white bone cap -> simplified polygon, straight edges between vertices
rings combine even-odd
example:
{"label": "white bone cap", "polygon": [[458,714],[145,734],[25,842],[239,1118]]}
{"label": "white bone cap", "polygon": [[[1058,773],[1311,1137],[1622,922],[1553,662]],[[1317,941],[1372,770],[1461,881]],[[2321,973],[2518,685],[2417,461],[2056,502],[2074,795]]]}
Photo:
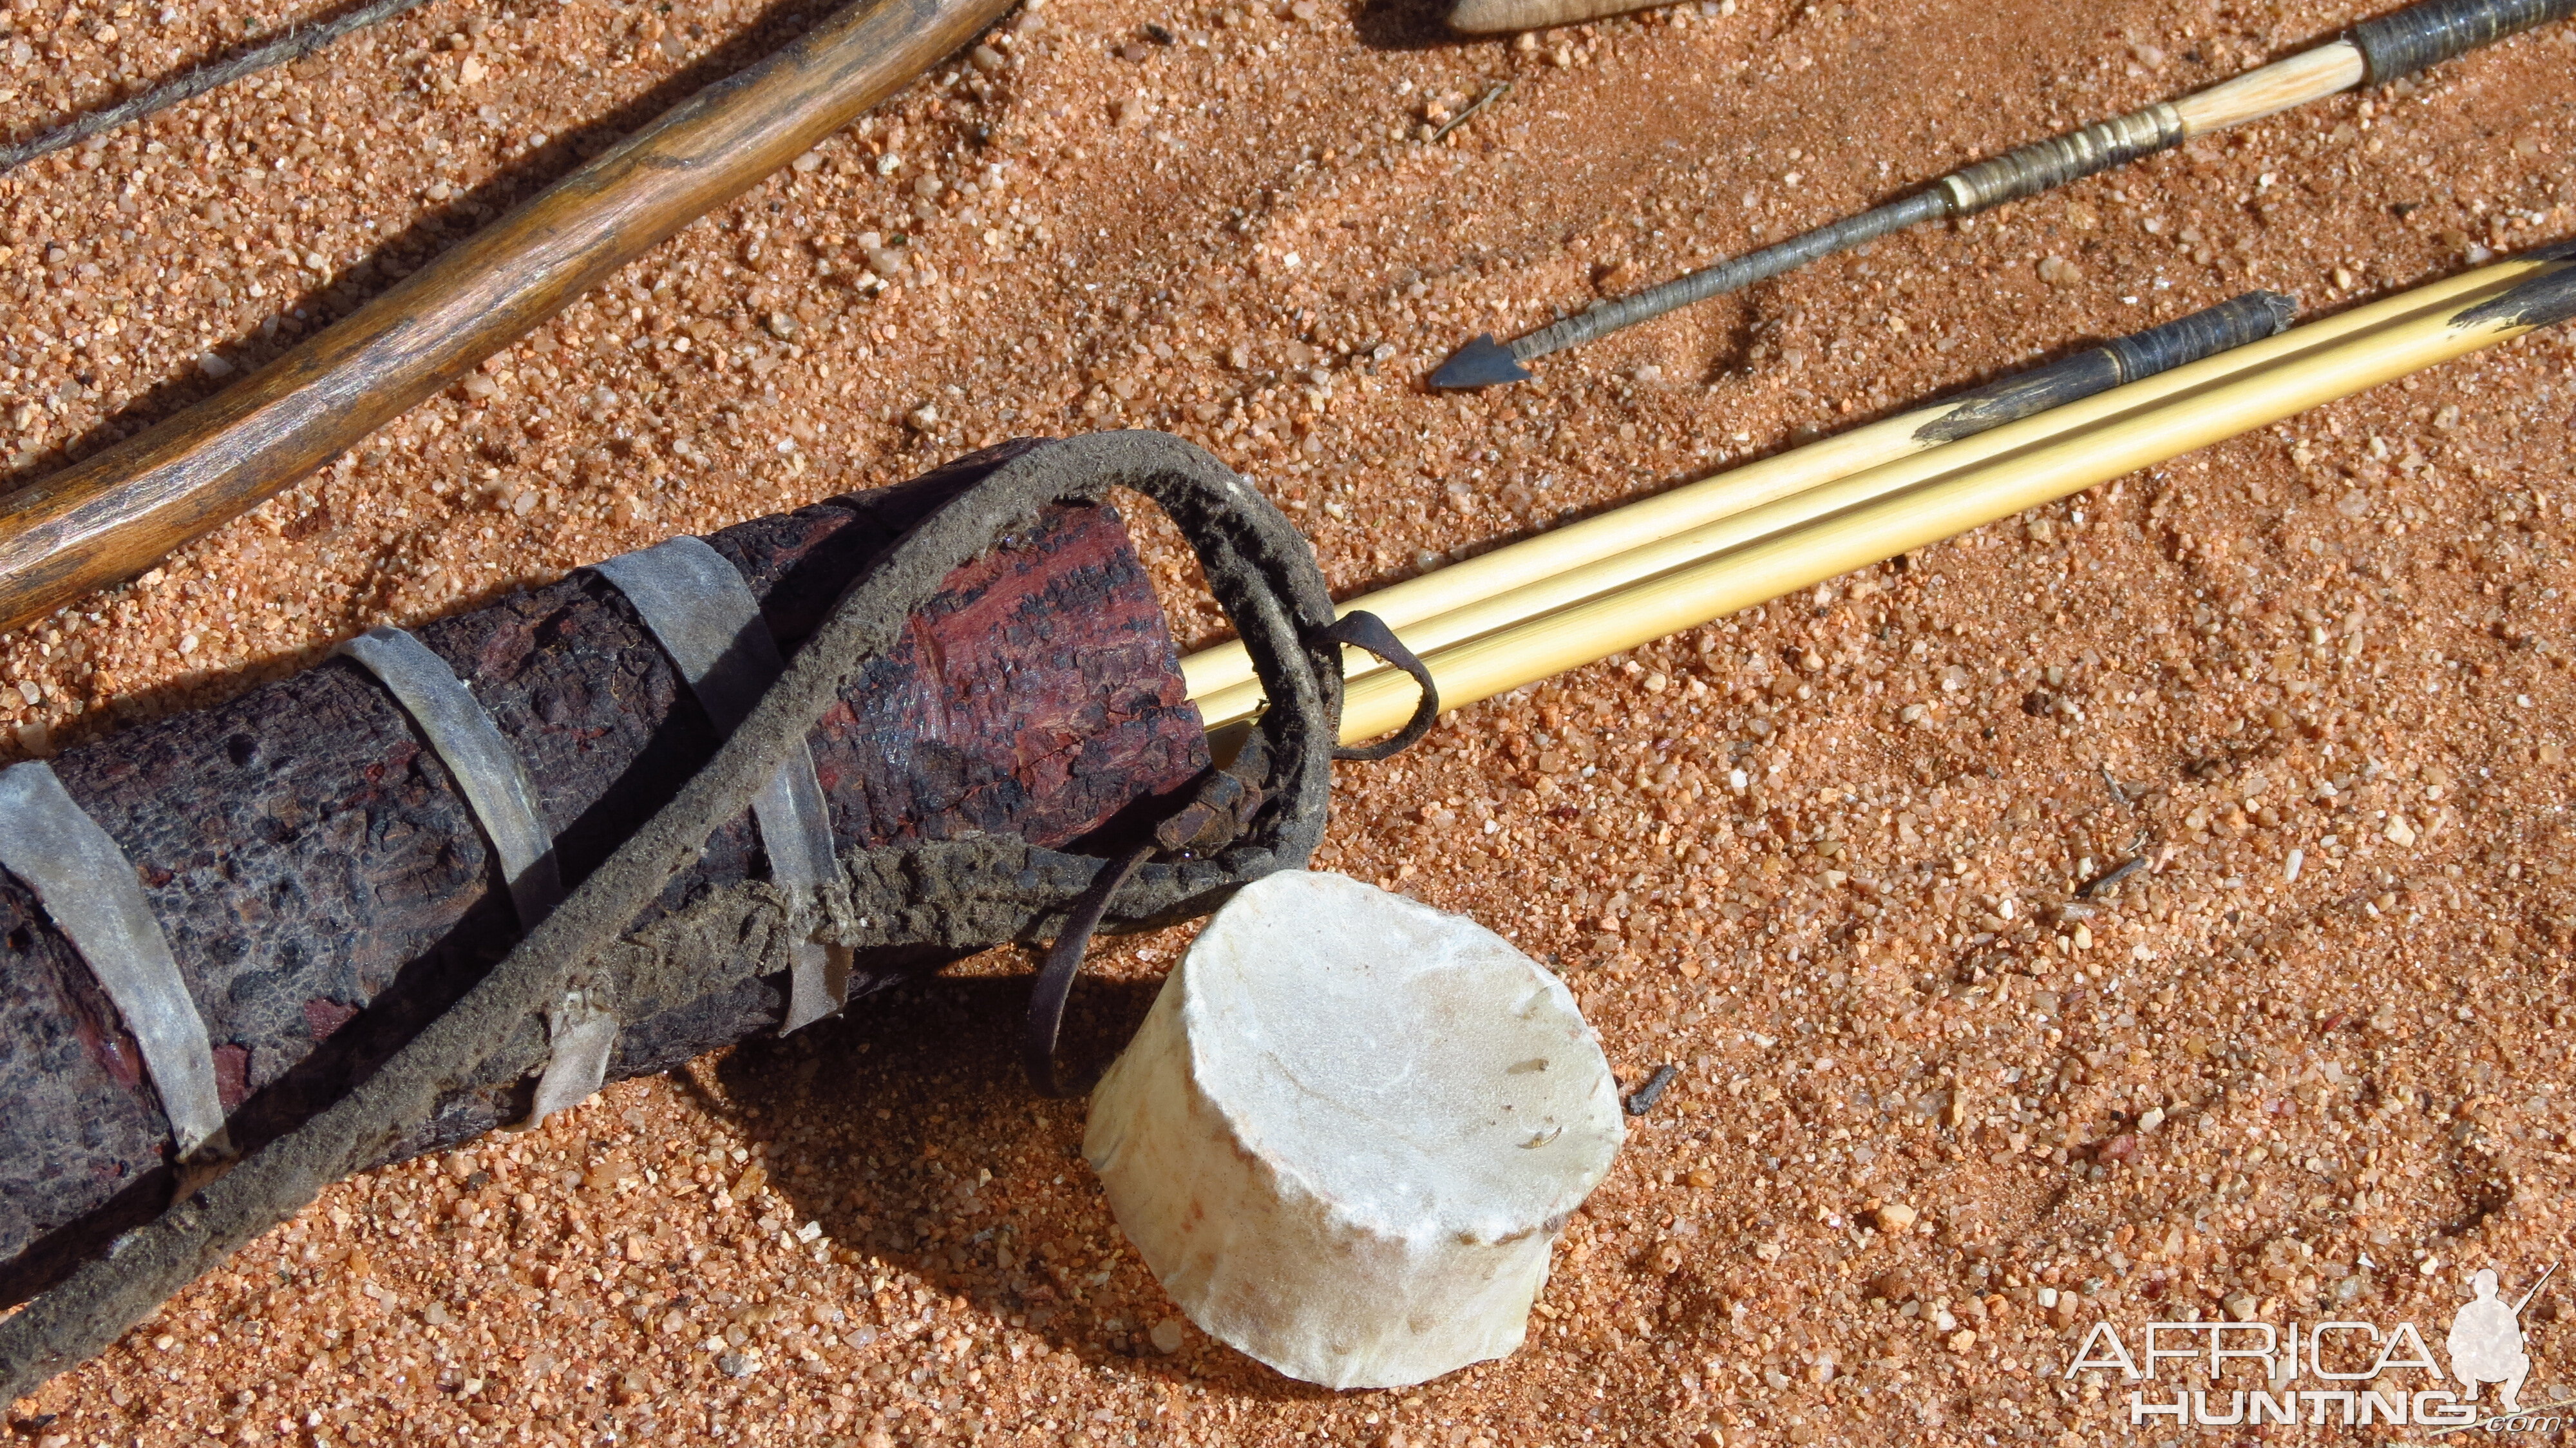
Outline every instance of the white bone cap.
{"label": "white bone cap", "polygon": [[1623,1135],[1617,1087],[1595,1037],[1563,983],[1483,926],[1336,874],[1283,871],[1245,886],[1207,923],[1092,1097],[1084,1146],[1121,1228],[1180,1308],[1207,1333],[1292,1377],[1337,1388],[1401,1387],[1510,1352],[1521,1344],[1555,1236],[1608,1170]]}

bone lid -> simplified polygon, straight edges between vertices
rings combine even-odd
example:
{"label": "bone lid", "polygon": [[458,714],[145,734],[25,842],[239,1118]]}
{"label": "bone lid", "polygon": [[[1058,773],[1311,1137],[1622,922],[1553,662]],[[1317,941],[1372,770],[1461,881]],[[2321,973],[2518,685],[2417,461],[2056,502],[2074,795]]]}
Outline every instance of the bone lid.
{"label": "bone lid", "polygon": [[1340,1389],[1409,1385],[1518,1348],[1558,1230],[1605,1175],[1623,1136],[1616,1084],[1592,1031],[1557,978],[1483,926],[1336,874],[1283,871],[1243,887],[1209,922],[1170,976],[1134,1040],[1094,1090],[1084,1145],[1118,1222],[1176,1303],[1204,1331],[1290,1376]]}

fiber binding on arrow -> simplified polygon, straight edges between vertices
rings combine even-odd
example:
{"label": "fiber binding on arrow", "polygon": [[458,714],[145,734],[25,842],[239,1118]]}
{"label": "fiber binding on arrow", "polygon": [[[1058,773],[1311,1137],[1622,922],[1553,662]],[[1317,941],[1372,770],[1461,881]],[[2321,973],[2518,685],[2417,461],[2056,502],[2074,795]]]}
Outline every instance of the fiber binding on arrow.
{"label": "fiber binding on arrow", "polygon": [[[2269,65],[2176,102],[2162,102],[1962,168],[1907,196],[1625,297],[1608,299],[1505,344],[1484,333],[1462,346],[1429,380],[1436,389],[1471,389],[1528,380],[1527,362],[1781,274],[1925,222],[1964,217],[2170,148],[2196,136],[2244,123],[2365,83],[2382,84],[2545,23],[2576,15],[2576,0],[2424,0],[2416,5],[2356,26],[2351,36]],[[1502,14],[1512,7],[1469,0],[1465,7]]]}

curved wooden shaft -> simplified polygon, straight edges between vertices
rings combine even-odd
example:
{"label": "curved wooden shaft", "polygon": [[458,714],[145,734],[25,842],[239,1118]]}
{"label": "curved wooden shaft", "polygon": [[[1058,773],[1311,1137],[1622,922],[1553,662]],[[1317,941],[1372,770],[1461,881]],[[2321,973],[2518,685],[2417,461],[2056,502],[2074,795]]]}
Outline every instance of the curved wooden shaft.
{"label": "curved wooden shaft", "polygon": [[237,385],[85,461],[0,499],[0,629],[18,626],[71,599],[131,576],[310,472],[544,321],[627,262],[801,154],[964,44],[1005,12],[1014,0],[859,0],[756,66],[698,92],[648,127]]}

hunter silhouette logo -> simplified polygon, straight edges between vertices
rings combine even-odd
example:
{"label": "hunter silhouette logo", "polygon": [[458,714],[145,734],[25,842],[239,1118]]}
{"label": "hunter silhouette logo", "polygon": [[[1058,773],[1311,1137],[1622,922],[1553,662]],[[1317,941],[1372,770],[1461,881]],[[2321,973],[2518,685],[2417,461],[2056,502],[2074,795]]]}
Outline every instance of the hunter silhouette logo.
{"label": "hunter silhouette logo", "polygon": [[2520,1412],[2519,1392],[2530,1369],[2520,1324],[2520,1313],[2556,1269],[2554,1263],[2521,1299],[2508,1307],[2497,1297],[2498,1277],[2492,1269],[2480,1269],[2472,1280],[2473,1298],[2456,1313],[2446,1340],[2454,1377],[2462,1384],[2464,1401],[2477,1402],[2481,1384],[2502,1384],[2501,1405],[2507,1416]]}

